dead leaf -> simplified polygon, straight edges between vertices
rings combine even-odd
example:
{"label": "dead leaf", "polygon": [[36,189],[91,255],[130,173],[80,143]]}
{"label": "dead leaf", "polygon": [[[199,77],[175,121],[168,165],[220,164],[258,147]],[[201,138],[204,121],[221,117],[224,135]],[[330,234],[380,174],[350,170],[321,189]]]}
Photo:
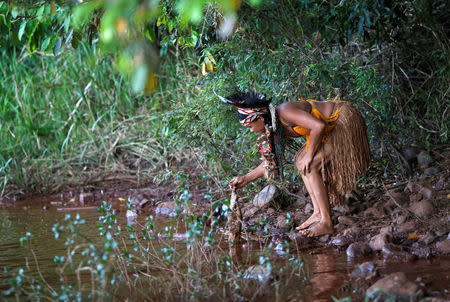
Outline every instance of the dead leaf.
{"label": "dead leaf", "polygon": [[418,237],[418,235],[415,231],[414,233],[410,233],[408,237],[408,239],[417,239]]}

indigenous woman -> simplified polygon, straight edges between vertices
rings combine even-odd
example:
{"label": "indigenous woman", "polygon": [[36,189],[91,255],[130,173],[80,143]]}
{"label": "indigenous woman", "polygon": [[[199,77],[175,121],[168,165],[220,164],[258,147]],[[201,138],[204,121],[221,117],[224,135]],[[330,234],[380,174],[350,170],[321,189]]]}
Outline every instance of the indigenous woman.
{"label": "indigenous woman", "polygon": [[260,144],[264,159],[260,165],[245,175],[233,178],[229,184],[232,189],[240,188],[262,176],[272,177],[276,171],[279,176],[283,177],[284,150],[288,140],[306,136],[306,143],[297,153],[294,160],[295,165],[304,182],[306,188],[312,200],[314,210],[312,215],[297,228],[304,236],[313,237],[333,233],[333,227],[330,212],[330,206],[343,202],[345,194],[354,189],[357,176],[365,172],[370,164],[370,152],[364,119],[360,113],[348,103],[343,101],[328,101],[302,100],[284,103],[275,108],[263,93],[237,93],[220,99],[237,107],[239,123],[249,128],[251,132],[260,133],[265,140]]}

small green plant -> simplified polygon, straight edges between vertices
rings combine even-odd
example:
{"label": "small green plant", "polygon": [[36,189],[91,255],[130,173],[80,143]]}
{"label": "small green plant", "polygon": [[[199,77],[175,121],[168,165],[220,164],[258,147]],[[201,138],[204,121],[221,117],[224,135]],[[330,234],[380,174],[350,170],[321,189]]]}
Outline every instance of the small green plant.
{"label": "small green plant", "polygon": [[[282,287],[292,282],[305,281],[303,258],[289,253],[289,244],[285,243],[285,252],[282,257],[291,257],[284,267],[272,261],[275,252],[271,243],[267,244],[261,253],[243,253],[239,262],[232,258],[223,243],[223,238],[217,231],[220,227],[220,217],[210,217],[209,213],[205,213],[201,216],[195,216],[186,211],[181,211],[176,221],[166,221],[164,225],[152,216],[148,216],[142,224],[124,226],[119,223],[115,211],[110,204],[103,202],[99,208],[98,229],[98,238],[85,237],[80,229],[86,222],[78,215],[65,215],[63,221],[54,225],[52,229],[55,238],[67,251],[55,256],[54,260],[59,278],[56,282],[49,283],[42,275],[38,278],[32,277],[30,267],[19,269],[15,272],[4,270],[9,277],[9,288],[1,294],[6,297],[28,298],[37,297],[50,300],[67,299],[78,301],[89,299],[100,300],[124,297],[129,294],[124,292],[122,288],[134,288],[131,298],[152,300],[158,298],[169,300],[180,296],[187,300],[203,297],[225,300],[231,292],[245,299],[251,298],[247,294],[253,292],[263,285],[245,277],[249,263],[256,263],[264,269],[264,274],[274,279],[278,294],[282,296]],[[25,248],[32,250],[35,238],[28,232],[20,241]],[[189,195],[184,192],[185,188],[180,196],[180,205],[187,206]],[[223,207],[223,202],[217,202],[216,207]]]}

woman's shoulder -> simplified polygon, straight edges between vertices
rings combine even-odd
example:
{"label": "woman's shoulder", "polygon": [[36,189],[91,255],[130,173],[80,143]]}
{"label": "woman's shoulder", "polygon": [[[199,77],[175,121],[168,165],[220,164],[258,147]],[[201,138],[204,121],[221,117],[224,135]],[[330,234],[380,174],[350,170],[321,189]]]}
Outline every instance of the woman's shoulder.
{"label": "woman's shoulder", "polygon": [[286,102],[281,104],[277,106],[277,109],[280,111],[278,112],[293,111],[300,110],[308,112],[310,112],[312,107],[310,103],[306,101],[293,101],[289,102]]}

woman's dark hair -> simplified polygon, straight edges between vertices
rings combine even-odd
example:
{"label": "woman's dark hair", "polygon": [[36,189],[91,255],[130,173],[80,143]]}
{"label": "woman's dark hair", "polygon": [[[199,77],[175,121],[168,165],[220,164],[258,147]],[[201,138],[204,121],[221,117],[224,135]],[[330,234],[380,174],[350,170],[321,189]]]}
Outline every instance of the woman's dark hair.
{"label": "woman's dark hair", "polygon": [[240,108],[261,108],[268,107],[271,101],[271,99],[267,99],[265,94],[264,93],[252,92],[237,92],[237,93],[227,96],[226,99],[233,105]]}

